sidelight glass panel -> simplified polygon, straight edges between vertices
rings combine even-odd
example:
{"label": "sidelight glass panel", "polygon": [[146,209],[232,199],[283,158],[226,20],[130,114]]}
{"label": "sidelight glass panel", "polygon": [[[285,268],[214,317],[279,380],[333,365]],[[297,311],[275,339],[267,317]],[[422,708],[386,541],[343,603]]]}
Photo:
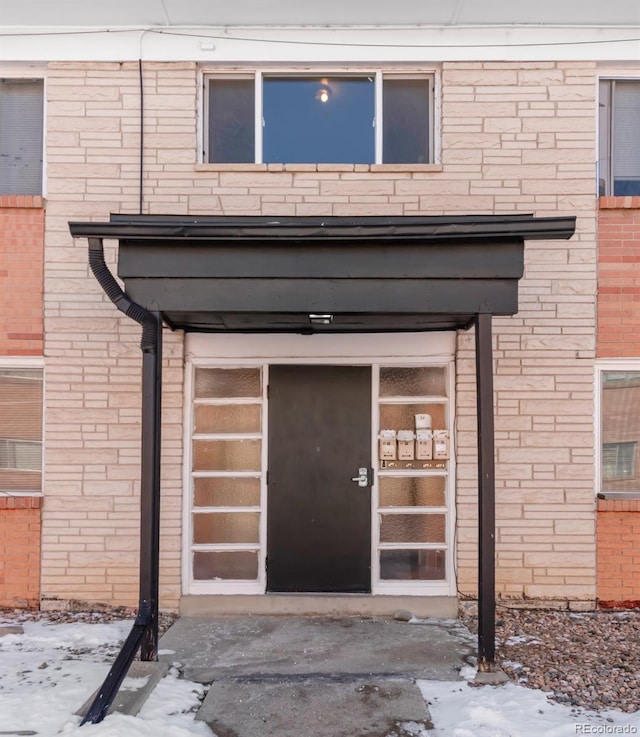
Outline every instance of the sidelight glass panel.
{"label": "sidelight glass panel", "polygon": [[446,479],[441,476],[423,476],[421,477],[380,477],[379,482],[380,507],[445,506],[445,491]]}
{"label": "sidelight glass panel", "polygon": [[218,477],[214,478],[194,478],[194,507],[211,507],[215,506],[228,507],[234,506],[243,507],[260,505],[260,478],[245,478]]}
{"label": "sidelight glass panel", "polygon": [[261,370],[257,368],[196,368],[195,377],[195,398],[232,398],[245,397],[249,398],[261,396]]}
{"label": "sidelight glass panel", "polygon": [[384,550],[380,552],[380,578],[384,580],[444,580],[446,571],[445,562],[445,550]]}
{"label": "sidelight glass panel", "polygon": [[195,433],[259,433],[261,429],[261,405],[195,405]]}
{"label": "sidelight glass panel", "polygon": [[254,580],[258,578],[258,553],[254,551],[239,551],[223,552],[195,551],[193,561],[193,578],[197,581],[222,579],[233,580]]}
{"label": "sidelight glass panel", "polygon": [[446,396],[445,367],[380,367],[380,396]]}
{"label": "sidelight glass panel", "polygon": [[400,514],[396,515],[381,515],[380,538],[380,543],[444,543],[446,526],[445,521],[445,514]]}
{"label": "sidelight glass panel", "polygon": [[198,544],[208,544],[231,543],[235,544],[259,542],[259,513],[230,512],[224,513],[193,513],[193,543]]}
{"label": "sidelight glass panel", "polygon": [[193,442],[194,450],[193,470],[198,471],[259,471],[261,467],[261,440],[219,440],[213,441],[197,440]]}
{"label": "sidelight glass panel", "polygon": [[380,429],[415,429],[415,414],[428,414],[432,416],[432,429],[446,429],[446,425],[445,408],[444,404],[380,404]]}

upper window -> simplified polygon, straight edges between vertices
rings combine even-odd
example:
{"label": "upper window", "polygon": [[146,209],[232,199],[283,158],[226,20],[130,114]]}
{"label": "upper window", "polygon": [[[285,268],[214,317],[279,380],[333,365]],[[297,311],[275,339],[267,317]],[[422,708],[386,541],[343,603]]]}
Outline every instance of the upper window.
{"label": "upper window", "polygon": [[38,195],[42,193],[43,131],[43,90],[44,84],[42,79],[0,78],[0,194]]}
{"label": "upper window", "polygon": [[42,488],[42,419],[43,397],[43,373],[41,368],[10,368],[2,367],[0,371],[0,494],[25,493],[39,493]]}
{"label": "upper window", "polygon": [[628,195],[640,195],[640,80],[602,80],[600,84],[599,117],[599,148],[598,185],[599,195],[623,196]]}
{"label": "upper window", "polygon": [[212,163],[277,163],[424,164],[432,162],[433,136],[433,78],[428,76],[375,73],[323,76],[262,74],[212,75],[205,78],[207,120],[205,142],[205,161]]}

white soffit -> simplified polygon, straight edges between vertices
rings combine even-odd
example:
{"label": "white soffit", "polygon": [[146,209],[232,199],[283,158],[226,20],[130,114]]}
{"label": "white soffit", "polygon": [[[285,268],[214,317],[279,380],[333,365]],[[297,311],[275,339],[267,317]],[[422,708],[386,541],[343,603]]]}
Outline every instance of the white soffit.
{"label": "white soffit", "polygon": [[0,60],[30,61],[45,60],[187,60],[219,62],[260,61],[304,62],[403,61],[509,59],[640,60],[640,0],[536,0],[321,0],[109,0],[0,0]]}

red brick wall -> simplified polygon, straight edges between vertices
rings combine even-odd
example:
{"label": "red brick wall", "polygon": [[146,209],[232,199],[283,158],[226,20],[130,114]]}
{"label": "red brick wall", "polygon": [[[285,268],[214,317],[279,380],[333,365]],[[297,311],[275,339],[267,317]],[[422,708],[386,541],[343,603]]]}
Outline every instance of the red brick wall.
{"label": "red brick wall", "polygon": [[40,572],[40,557],[41,509],[42,497],[0,497],[0,606],[37,608],[39,604]]}
{"label": "red brick wall", "polygon": [[599,500],[597,524],[597,571],[598,575],[597,596],[601,606],[621,605],[626,606],[640,606],[640,500]]}
{"label": "red brick wall", "polygon": [[43,352],[43,271],[44,212],[42,196],[30,196],[0,195],[0,356],[41,356]]}
{"label": "red brick wall", "polygon": [[[598,312],[597,357],[604,358],[640,357],[640,197],[600,197],[598,232]],[[640,500],[599,500],[597,518],[597,597],[601,606],[640,606]]]}
{"label": "red brick wall", "polygon": [[640,357],[640,251],[640,197],[602,197],[600,201],[598,229],[598,313],[597,356],[601,358],[620,357]]}
{"label": "red brick wall", "polygon": [[[44,202],[41,196],[27,196],[0,195],[0,356],[43,356],[43,298]],[[41,511],[42,497],[0,496],[0,606],[23,607],[35,607],[39,606]]]}

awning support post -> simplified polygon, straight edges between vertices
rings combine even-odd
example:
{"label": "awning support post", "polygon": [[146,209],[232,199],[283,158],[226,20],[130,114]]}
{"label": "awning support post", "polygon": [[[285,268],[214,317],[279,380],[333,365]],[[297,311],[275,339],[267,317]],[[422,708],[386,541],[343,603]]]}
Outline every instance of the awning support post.
{"label": "awning support post", "polygon": [[148,607],[150,615],[150,623],[143,638],[141,646],[141,660],[146,661],[157,661],[158,639],[158,622],[160,499],[161,410],[162,356],[162,325],[160,313],[152,312],[157,324],[155,351],[143,352],[142,381],[142,417],[141,468],[141,516],[140,539],[140,608]]}
{"label": "awning support post", "polygon": [[495,458],[493,390],[492,329],[492,315],[485,313],[475,315],[476,336],[477,434],[478,448],[478,667],[480,671],[495,671]]}

